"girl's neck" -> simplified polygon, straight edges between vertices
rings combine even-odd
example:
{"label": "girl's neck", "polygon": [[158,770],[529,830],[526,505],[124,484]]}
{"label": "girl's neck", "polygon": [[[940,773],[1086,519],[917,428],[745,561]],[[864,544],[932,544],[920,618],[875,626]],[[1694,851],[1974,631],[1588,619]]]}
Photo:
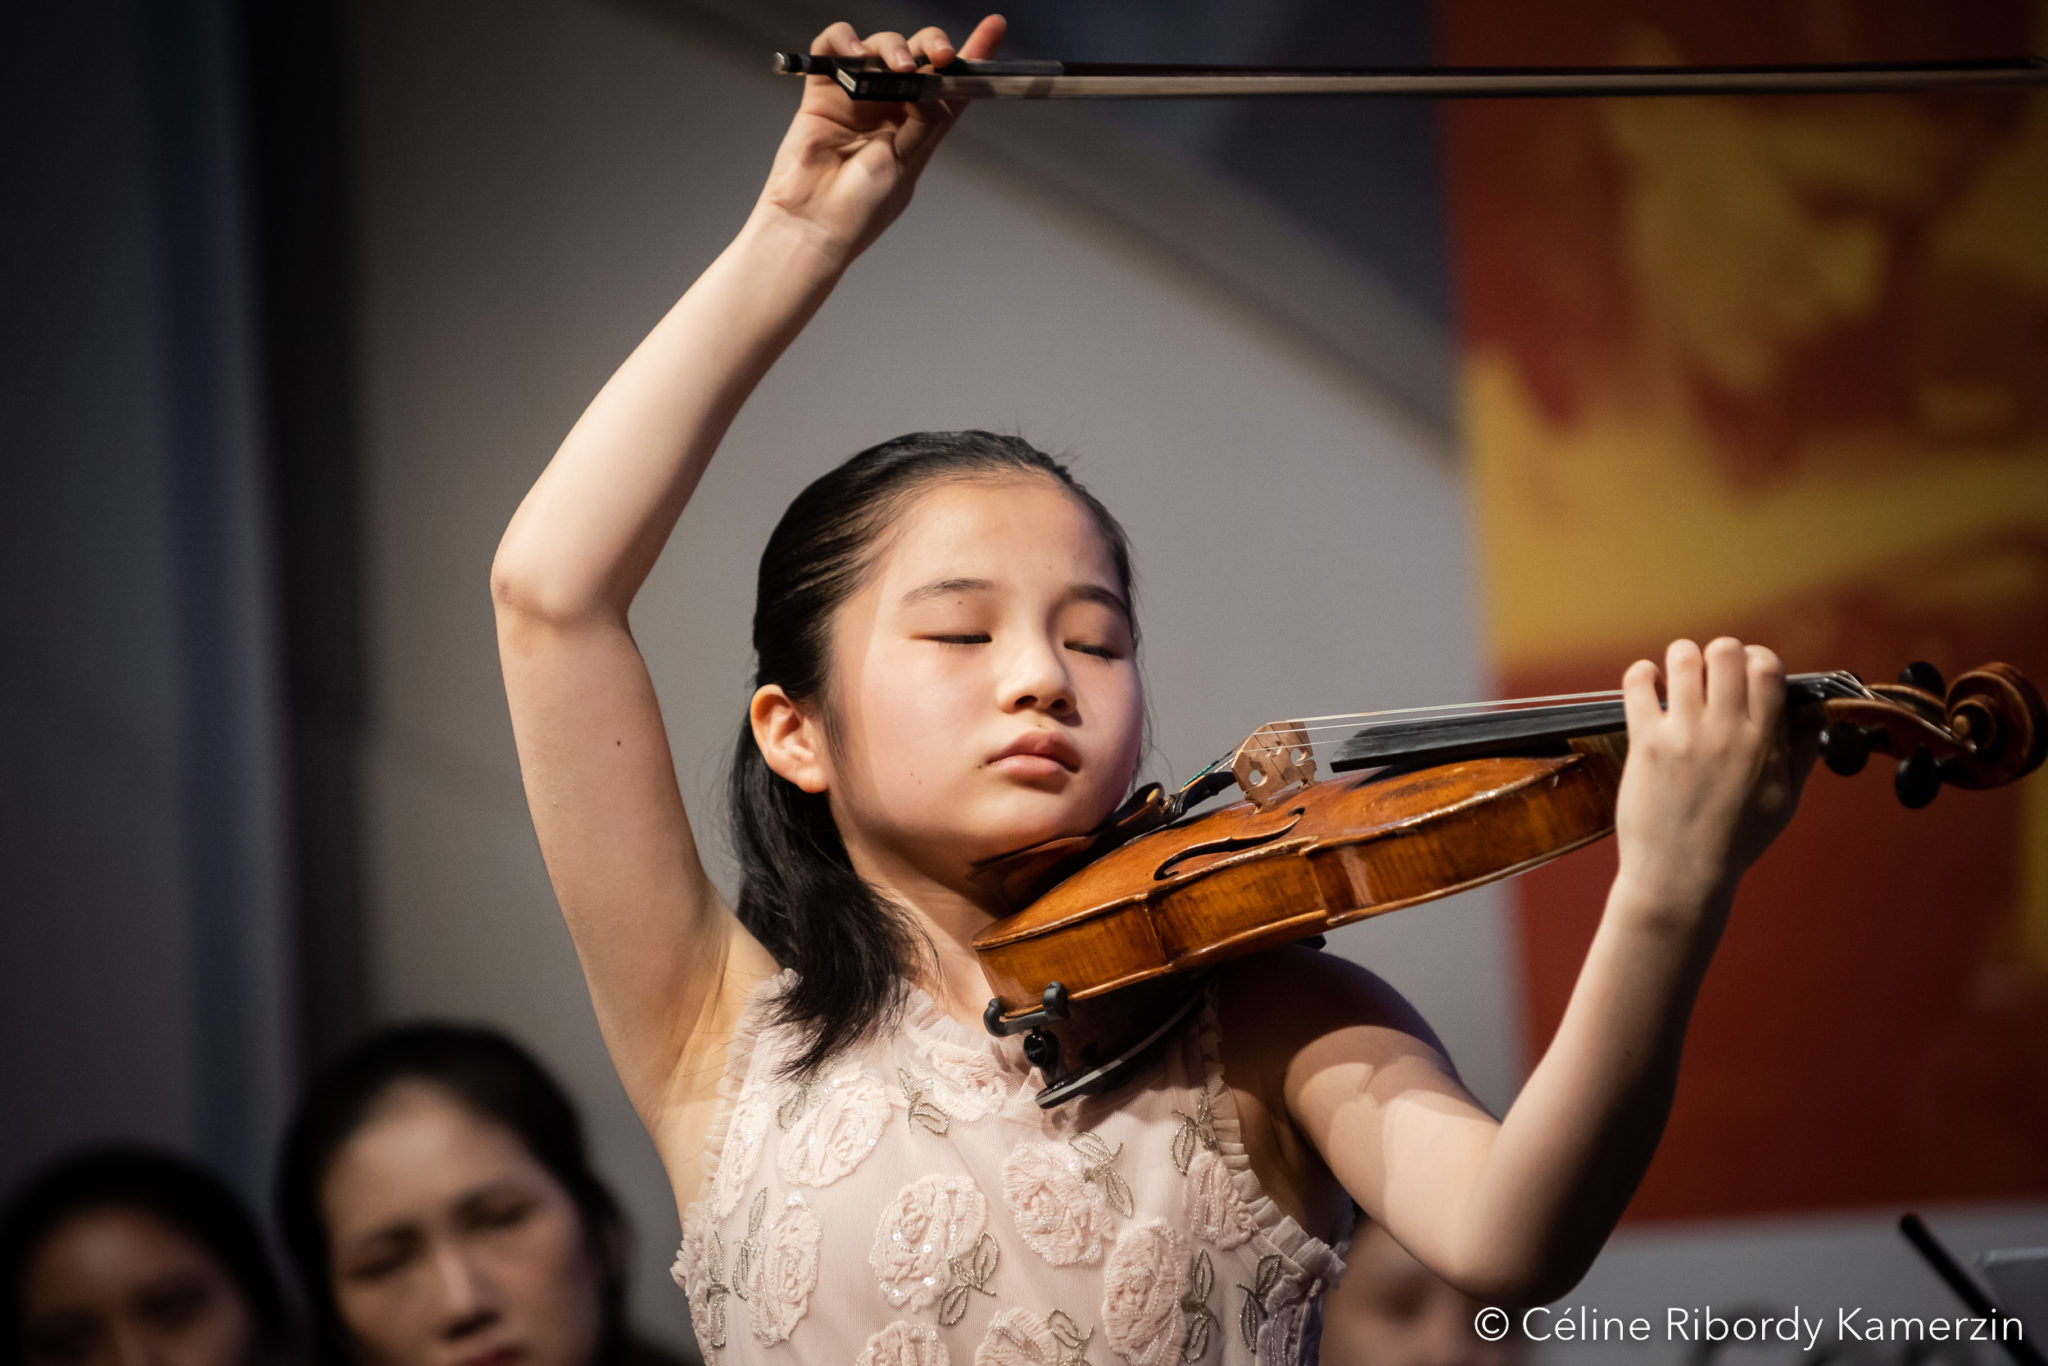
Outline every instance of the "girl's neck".
{"label": "girl's neck", "polygon": [[955,1019],[979,1024],[991,990],[973,946],[973,937],[997,918],[996,912],[967,887],[952,885],[921,869],[849,844],[848,852],[856,872],[890,902],[905,909],[930,943],[931,958],[920,955],[916,984],[931,996],[941,1011]]}

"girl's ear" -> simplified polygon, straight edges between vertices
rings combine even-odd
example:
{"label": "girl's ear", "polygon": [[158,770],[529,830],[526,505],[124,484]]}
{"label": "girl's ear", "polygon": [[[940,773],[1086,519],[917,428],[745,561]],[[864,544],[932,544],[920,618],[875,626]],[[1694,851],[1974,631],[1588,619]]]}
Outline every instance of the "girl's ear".
{"label": "girl's ear", "polygon": [[830,774],[821,727],[808,711],[788,696],[779,684],[759,687],[750,702],[749,717],[753,736],[770,769],[805,792],[814,795],[828,791]]}

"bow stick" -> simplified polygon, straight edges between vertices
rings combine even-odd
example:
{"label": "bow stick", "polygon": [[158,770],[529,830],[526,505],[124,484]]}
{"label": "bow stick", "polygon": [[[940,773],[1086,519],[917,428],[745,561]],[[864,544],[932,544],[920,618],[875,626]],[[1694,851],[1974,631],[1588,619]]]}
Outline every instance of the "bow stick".
{"label": "bow stick", "polygon": [[774,69],[782,74],[830,76],[854,99],[904,102],[971,99],[1156,98],[1331,95],[1367,97],[1453,98],[1887,93],[1951,89],[2048,86],[2048,61],[2033,57],[1965,61],[1791,66],[1496,68],[1322,68],[956,60],[940,71],[895,72],[875,58],[847,59],[785,52],[775,54]]}

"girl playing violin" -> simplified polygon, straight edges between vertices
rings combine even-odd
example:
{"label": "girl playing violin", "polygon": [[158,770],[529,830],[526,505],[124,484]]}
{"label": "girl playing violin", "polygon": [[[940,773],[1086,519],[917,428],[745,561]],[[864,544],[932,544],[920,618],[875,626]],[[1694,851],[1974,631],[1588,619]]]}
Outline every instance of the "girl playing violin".
{"label": "girl playing violin", "polygon": [[[852,263],[901,211],[958,108],[852,103],[827,79],[813,77],[747,224],[592,401],[510,523],[492,571],[502,661],[531,813],[617,1071],[667,1166],[684,1222],[677,1267],[707,1359],[889,1363],[1253,1362],[1314,1360],[1320,1296],[1339,1276],[1353,1201],[1436,1274],[1484,1302],[1543,1302],[1574,1285],[1605,1241],[1649,1162],[1671,1102],[1686,1021],[1740,876],[1791,816],[1802,768],[1787,757],[1780,661],[1762,647],[1682,641],[1624,675],[1630,749],[1616,817],[1621,869],[1562,1026],[1509,1112],[1497,1121],[1466,1092],[1428,1027],[1390,986],[1338,957],[1287,947],[1235,961],[1218,974],[1199,1015],[1131,1082],[1048,1112],[1017,1040],[989,1038],[978,1019],[990,992],[970,943],[999,913],[970,874],[984,859],[1096,826],[1127,794],[1140,756],[1143,709],[1127,544],[1115,519],[1055,461],[1018,439],[979,432],[913,433],[852,456],[798,495],[762,553],[753,630],[758,676],[732,762],[729,818],[744,877],[733,905],[710,882],[682,803],[654,690],[627,623],[630,606],[738,408]],[[811,50],[910,67],[992,55],[1005,27],[991,16],[957,49],[940,30],[860,37],[840,23]]]}

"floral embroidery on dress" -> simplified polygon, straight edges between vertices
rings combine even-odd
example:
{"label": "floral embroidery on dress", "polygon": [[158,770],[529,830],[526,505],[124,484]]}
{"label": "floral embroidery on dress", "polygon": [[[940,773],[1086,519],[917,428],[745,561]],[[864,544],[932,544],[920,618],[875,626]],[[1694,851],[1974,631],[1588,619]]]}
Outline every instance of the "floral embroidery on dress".
{"label": "floral embroidery on dress", "polygon": [[967,1123],[979,1120],[999,1109],[1009,1093],[1009,1088],[997,1063],[985,1049],[975,1049],[945,1040],[936,1040],[928,1051],[926,1060],[936,1079],[936,1100],[954,1116]]}
{"label": "floral embroidery on dress", "polygon": [[1220,1153],[1205,1149],[1197,1152],[1190,1162],[1184,1187],[1184,1215],[1193,1235],[1223,1250],[1233,1249],[1247,1242],[1257,1229],[1252,1214],[1238,1194],[1231,1171]]}
{"label": "floral embroidery on dress", "polygon": [[749,1269],[760,1251],[762,1227],[765,1221],[769,1191],[763,1186],[750,1205],[747,1232],[735,1250],[732,1293],[743,1300],[748,1298]]}
{"label": "floral embroidery on dress", "polygon": [[725,1301],[731,1289],[724,1283],[724,1253],[722,1239],[700,1203],[694,1203],[685,1210],[680,1247],[670,1275],[684,1291],[694,1328],[708,1361],[726,1346]]}
{"label": "floral embroidery on dress", "polygon": [[[819,1279],[822,1227],[817,1217],[800,1196],[792,1195],[774,1221],[758,1237],[750,1221],[751,1255],[735,1266],[735,1281],[743,1284],[750,1311],[749,1321],[754,1337],[766,1347],[786,1340],[807,1311]],[[765,1205],[765,1188],[755,1207]]]}
{"label": "floral embroidery on dress", "polygon": [[1070,1316],[1057,1309],[1042,1318],[1023,1309],[1008,1309],[996,1315],[975,1354],[973,1366],[1088,1366],[1086,1353],[1093,1331],[1083,1332]]}
{"label": "floral embroidery on dress", "polygon": [[1069,1148],[1036,1140],[1020,1143],[1005,1161],[1002,1176],[1004,1201],[1025,1243],[1055,1268],[1099,1261],[1109,1229],[1109,1205],[1103,1186],[1085,1179],[1080,1155]]}
{"label": "floral embroidery on dress", "polygon": [[793,1083],[776,1110],[775,1121],[778,1129],[786,1132],[800,1119],[811,1103],[816,1088],[810,1080],[800,1080]]}
{"label": "floral embroidery on dress", "polygon": [[[1295,1366],[1314,1355],[1320,1292],[1342,1269],[1333,1249],[1266,1206],[1238,1145],[1212,1036],[1191,1033],[1185,1048],[1163,1052],[1159,1085],[1136,1088],[1128,1105],[1041,1111],[1030,1103],[1032,1078],[1008,1048],[989,1045],[924,1013],[792,1083],[768,1065],[808,1040],[803,1031],[769,1022],[752,1051],[731,1049],[734,1090],[703,1165],[705,1187],[685,1216],[675,1267],[708,1366],[742,1366],[796,1358],[873,1366],[1074,1366]],[[879,1294],[861,1289],[858,1267],[863,1237]],[[840,1276],[828,1283],[821,1268],[828,1257]]]}
{"label": "floral embroidery on dress", "polygon": [[791,1123],[777,1153],[777,1170],[785,1181],[815,1187],[827,1186],[852,1172],[874,1149],[889,1119],[889,1101],[881,1080],[859,1067],[847,1067],[823,1085],[810,1088],[822,1098]]}
{"label": "floral embroidery on dress", "polygon": [[1134,1214],[1133,1198],[1127,1184],[1113,1168],[1113,1164],[1123,1150],[1121,1143],[1113,1149],[1095,1133],[1085,1131],[1069,1140],[1070,1144],[1080,1155],[1084,1163],[1082,1174],[1084,1180],[1100,1188],[1109,1206],[1127,1218]]}
{"label": "floral embroidery on dress", "polygon": [[970,1179],[932,1175],[906,1185],[880,1217],[869,1261],[885,1298],[893,1307],[918,1312],[935,1307],[952,1287],[951,1262],[976,1252],[987,1229],[988,1202]]}
{"label": "floral embroidery on dress", "polygon": [[995,1293],[987,1287],[999,1263],[999,1248],[992,1235],[984,1233],[968,1256],[948,1259],[948,1282],[939,1304],[938,1319],[942,1326],[953,1326],[964,1317],[970,1302],[969,1292],[978,1292],[993,1298]]}
{"label": "floral embroidery on dress", "polygon": [[1207,1352],[1218,1326],[1218,1320],[1206,1303],[1214,1284],[1214,1268],[1207,1250],[1198,1250],[1191,1259],[1184,1289],[1178,1302],[1185,1320],[1180,1349],[1180,1361],[1191,1363],[1199,1361]]}
{"label": "floral embroidery on dress", "polygon": [[1195,1114],[1191,1116],[1177,1110],[1173,1112],[1180,1122],[1171,1142],[1171,1154],[1176,1170],[1184,1174],[1189,1173],[1191,1161],[1199,1149],[1217,1153],[1219,1145],[1214,1129],[1211,1097],[1204,1093],[1200,1096]]}
{"label": "floral embroidery on dress", "polygon": [[856,1361],[855,1366],[949,1366],[949,1355],[936,1330],[927,1325],[906,1321],[895,1321],[871,1336]]}
{"label": "floral embroidery on dress", "polygon": [[950,1130],[951,1115],[926,1097],[934,1088],[931,1079],[918,1076],[906,1068],[898,1068],[898,1077],[908,1106],[907,1123],[920,1125],[934,1135],[944,1135]]}
{"label": "floral embroidery on dress", "polygon": [[1229,1166],[1222,1156],[1214,1128],[1211,1097],[1203,1093],[1193,1116],[1175,1110],[1180,1123],[1171,1143],[1171,1155],[1176,1169],[1188,1177],[1184,1187],[1184,1215],[1193,1235],[1226,1251],[1246,1243],[1255,1230],[1254,1220],[1237,1193]]}
{"label": "floral embroidery on dress", "polygon": [[1256,1353],[1260,1331],[1275,1306],[1271,1302],[1272,1293],[1280,1286],[1283,1273],[1282,1258],[1276,1254],[1268,1254],[1261,1257],[1256,1266],[1253,1285],[1248,1286],[1241,1283],[1237,1287],[1243,1296],[1239,1317],[1240,1333],[1246,1347]]}
{"label": "floral embroidery on dress", "polygon": [[766,1100],[758,1095],[745,1098],[734,1111],[714,1175],[704,1196],[716,1218],[722,1220],[736,1209],[745,1185],[753,1178],[765,1142],[770,1116]]}
{"label": "floral embroidery on dress", "polygon": [[1110,1346],[1132,1366],[1160,1366],[1176,1357],[1181,1344],[1180,1303],[1188,1256],[1184,1239],[1164,1220],[1151,1219],[1125,1228],[1109,1256],[1104,1272],[1103,1329]]}

